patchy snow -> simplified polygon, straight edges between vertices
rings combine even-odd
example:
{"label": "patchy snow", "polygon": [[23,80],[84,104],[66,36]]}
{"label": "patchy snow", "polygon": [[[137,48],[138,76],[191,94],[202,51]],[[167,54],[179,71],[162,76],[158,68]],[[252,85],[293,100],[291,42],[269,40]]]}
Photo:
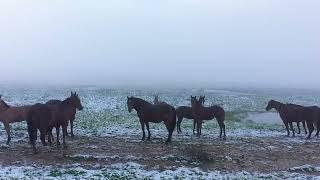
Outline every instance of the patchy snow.
{"label": "patchy snow", "polygon": [[[182,167],[175,169],[168,169],[163,171],[155,170],[146,170],[142,165],[135,163],[129,162],[124,164],[120,163],[97,169],[86,169],[78,166],[72,167],[52,167],[48,166],[44,167],[28,166],[17,166],[1,167],[0,175],[0,179],[74,179],[113,179],[146,179],[146,178],[159,180],[162,179],[266,179],[264,178],[273,179],[320,179],[320,177],[313,175],[308,175],[296,172],[285,171],[267,174],[263,173],[236,172],[204,171],[198,168],[188,168]],[[314,167],[315,169],[319,169],[318,167]]]}

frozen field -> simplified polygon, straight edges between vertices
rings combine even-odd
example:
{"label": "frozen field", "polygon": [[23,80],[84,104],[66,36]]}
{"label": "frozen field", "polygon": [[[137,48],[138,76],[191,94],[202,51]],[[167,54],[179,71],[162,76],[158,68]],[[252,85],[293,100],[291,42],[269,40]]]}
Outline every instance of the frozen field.
{"label": "frozen field", "polygon": [[[268,100],[273,99],[286,102],[308,105],[320,105],[320,93],[308,91],[294,90],[266,90],[252,89],[248,90],[240,89],[233,90],[227,89],[204,89],[156,90],[110,89],[91,87],[58,88],[54,87],[40,88],[0,86],[0,93],[8,104],[13,105],[32,104],[38,102],[45,102],[51,99],[62,99],[68,96],[71,90],[76,90],[80,96],[85,109],[77,114],[75,125],[75,140],[68,139],[68,149],[62,149],[55,146],[51,147],[42,147],[39,143],[40,155],[33,155],[28,142],[25,122],[12,125],[12,143],[9,147],[5,145],[6,137],[2,124],[0,126],[0,150],[1,166],[0,178],[53,179],[81,179],[85,178],[100,179],[186,179],[247,179],[264,178],[275,179],[316,178],[320,173],[320,151],[319,140],[315,138],[309,141],[305,140],[303,135],[299,135],[295,138],[284,137],[286,133],[276,113],[265,113],[265,107]],[[204,123],[204,135],[199,139],[192,134],[192,122],[188,120],[183,121],[182,128],[183,133],[179,135],[175,133],[173,137],[173,144],[167,146],[163,144],[167,134],[164,124],[151,124],[152,141],[148,142],[141,142],[141,132],[139,123],[135,112],[129,114],[126,107],[126,97],[131,95],[143,98],[151,102],[154,94],[159,94],[160,100],[176,106],[183,105],[190,105],[190,95],[206,95],[206,105],[217,104],[223,106],[227,112],[226,118],[227,134],[227,141],[222,141],[217,138],[219,129],[216,120]]]}

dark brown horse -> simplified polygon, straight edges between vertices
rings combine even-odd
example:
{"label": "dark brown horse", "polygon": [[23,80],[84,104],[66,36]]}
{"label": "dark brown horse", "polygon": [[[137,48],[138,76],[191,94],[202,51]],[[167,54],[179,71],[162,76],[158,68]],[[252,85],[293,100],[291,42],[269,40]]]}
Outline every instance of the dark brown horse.
{"label": "dark brown horse", "polygon": [[0,97],[0,120],[4,125],[7,135],[7,145],[9,145],[11,139],[10,126],[11,123],[20,122],[27,120],[27,116],[31,106],[10,106],[1,99],[1,95]]}
{"label": "dark brown horse", "polygon": [[274,100],[270,100],[266,108],[267,111],[274,109],[278,112],[286,128],[287,132],[287,136],[290,136],[289,125],[294,137],[295,133],[292,122],[304,122],[304,120],[307,124],[308,129],[309,133],[307,139],[310,139],[313,131],[314,131],[314,123],[318,124],[320,116],[319,112],[320,112],[318,107],[314,106],[307,107],[284,104]]}
{"label": "dark brown horse", "polygon": [[[286,105],[290,106],[288,107],[297,108],[303,108],[303,106],[295,104],[290,103]],[[303,129],[304,127],[305,134],[308,134],[306,126],[306,121],[302,121]],[[300,126],[300,122],[297,122],[298,133],[296,134],[300,134],[301,132]]]}
{"label": "dark brown horse", "polygon": [[[76,112],[76,108],[70,108],[66,110],[71,111],[67,113],[70,114],[70,123],[71,137],[74,138],[74,134],[73,129],[74,125],[73,125],[75,118]],[[48,105],[58,105],[62,103],[62,101],[60,100],[51,100],[45,103]]]}
{"label": "dark brown horse", "polygon": [[164,104],[154,105],[142,99],[133,97],[127,97],[127,101],[128,111],[131,113],[133,109],[135,109],[139,118],[143,134],[142,140],[145,140],[145,126],[146,126],[148,133],[148,138],[146,139],[150,140],[151,136],[149,125],[150,122],[155,123],[159,123],[164,122],[164,125],[165,124],[169,134],[166,143],[170,143],[172,138],[172,136],[176,123],[176,113],[175,108],[167,104]]}
{"label": "dark brown horse", "polygon": [[[194,120],[193,114],[192,112],[192,108],[187,106],[180,106],[176,109],[177,119],[177,130],[178,134],[182,133],[181,126],[182,121],[184,118]],[[203,105],[205,101],[205,96],[200,96],[200,97],[199,101],[200,100]],[[195,134],[196,124],[195,120],[194,122],[193,120],[193,134]]]}
{"label": "dark brown horse", "polygon": [[83,110],[79,96],[75,93],[71,93],[71,96],[66,99],[59,104],[52,105],[44,104],[37,104],[32,107],[29,114],[28,119],[28,130],[30,141],[32,145],[35,153],[36,151],[35,142],[37,138],[37,130],[39,129],[41,135],[40,139],[41,139],[43,145],[47,145],[45,141],[45,135],[49,132],[49,142],[51,145],[52,133],[51,135],[52,129],[55,126],[57,135],[57,145],[60,145],[59,139],[60,127],[62,127],[63,131],[63,144],[66,148],[66,143],[65,139],[67,132],[68,121],[70,120],[73,114],[73,109]]}
{"label": "dark brown horse", "polygon": [[225,119],[225,112],[223,108],[219,106],[216,106],[204,107],[202,103],[194,97],[191,96],[192,112],[195,120],[197,124],[197,136],[199,136],[200,138],[201,133],[203,120],[211,120],[215,118],[218,122],[220,129],[220,138],[222,138],[222,134],[224,139],[226,138],[225,125],[224,121]]}

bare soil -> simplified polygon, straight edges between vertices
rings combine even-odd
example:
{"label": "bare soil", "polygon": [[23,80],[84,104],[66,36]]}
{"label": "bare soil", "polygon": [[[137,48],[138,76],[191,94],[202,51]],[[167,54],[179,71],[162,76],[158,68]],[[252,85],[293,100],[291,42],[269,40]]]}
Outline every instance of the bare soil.
{"label": "bare soil", "polygon": [[0,157],[2,166],[20,165],[53,166],[71,166],[75,164],[88,168],[96,167],[98,165],[103,166],[118,163],[135,162],[146,166],[147,169],[173,169],[177,167],[199,167],[205,170],[215,170],[231,172],[237,171],[260,172],[268,173],[269,172],[286,171],[290,168],[300,166],[307,164],[315,166],[320,166],[320,144],[317,142],[305,141],[302,143],[284,142],[285,137],[271,138],[248,138],[242,137],[230,139],[225,141],[217,139],[179,138],[174,139],[172,144],[168,145],[164,145],[164,139],[154,139],[151,141],[140,141],[138,136],[128,137],[81,137],[77,136],[74,140],[68,139],[68,149],[54,145],[50,147],[44,147],[38,143],[39,154],[34,155],[27,140],[12,143],[9,147],[3,146],[0,149]]}

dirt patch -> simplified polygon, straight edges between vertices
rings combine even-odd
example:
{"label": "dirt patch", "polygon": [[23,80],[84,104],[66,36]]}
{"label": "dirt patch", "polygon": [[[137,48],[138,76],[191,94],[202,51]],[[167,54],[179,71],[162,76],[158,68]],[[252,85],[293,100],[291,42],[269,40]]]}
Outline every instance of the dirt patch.
{"label": "dirt patch", "polygon": [[165,145],[162,139],[155,139],[143,142],[137,139],[141,137],[115,137],[111,138],[93,137],[88,137],[82,136],[68,141],[68,149],[54,146],[50,147],[45,147],[38,145],[40,153],[34,156],[30,147],[26,141],[15,142],[9,147],[4,146],[0,148],[0,157],[2,166],[20,165],[53,166],[72,166],[75,164],[88,168],[109,165],[117,163],[135,162],[146,166],[147,169],[155,169],[159,170],[172,169],[179,167],[199,167],[204,170],[262,172],[267,173],[281,171],[286,171],[291,168],[307,164],[315,166],[320,166],[320,147],[319,143],[306,141],[303,143],[284,142],[283,137],[273,138],[248,138],[242,137],[229,139],[226,141],[216,139],[209,142],[204,139],[179,139],[179,141],[175,141],[170,145]]}

